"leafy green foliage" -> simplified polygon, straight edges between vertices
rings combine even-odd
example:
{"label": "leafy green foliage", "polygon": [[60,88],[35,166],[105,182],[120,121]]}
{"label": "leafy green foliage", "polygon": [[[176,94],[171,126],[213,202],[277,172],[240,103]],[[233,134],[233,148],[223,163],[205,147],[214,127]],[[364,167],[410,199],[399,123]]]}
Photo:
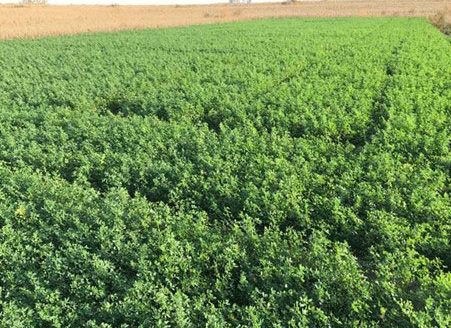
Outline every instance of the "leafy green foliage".
{"label": "leafy green foliage", "polygon": [[218,25],[2,42],[0,48],[0,323],[4,327],[238,327],[450,327],[451,317],[451,235],[450,171],[451,167],[451,52],[449,41],[422,19],[378,19],[303,19],[267,20]]}

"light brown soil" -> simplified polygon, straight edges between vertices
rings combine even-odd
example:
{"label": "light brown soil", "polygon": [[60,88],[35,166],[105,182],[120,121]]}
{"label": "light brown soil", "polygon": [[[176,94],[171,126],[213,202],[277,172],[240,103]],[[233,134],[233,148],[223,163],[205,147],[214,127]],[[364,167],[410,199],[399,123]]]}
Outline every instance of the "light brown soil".
{"label": "light brown soil", "polygon": [[40,6],[0,5],[0,39],[30,37],[100,31],[113,31],[118,30],[163,27],[231,21],[271,17],[297,16],[306,17],[373,16],[416,16],[429,17],[440,12],[444,13],[448,20],[451,15],[451,0],[327,0],[316,2],[301,2],[294,4],[221,5],[199,6]]}

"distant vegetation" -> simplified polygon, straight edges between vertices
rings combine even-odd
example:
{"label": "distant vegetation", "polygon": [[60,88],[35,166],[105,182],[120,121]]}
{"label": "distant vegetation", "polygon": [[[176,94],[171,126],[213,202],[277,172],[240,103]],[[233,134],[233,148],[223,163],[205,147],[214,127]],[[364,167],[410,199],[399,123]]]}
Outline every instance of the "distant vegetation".
{"label": "distant vegetation", "polygon": [[34,40],[0,42],[0,327],[449,327],[451,323],[450,225],[451,51],[450,41],[423,19],[289,19]]}
{"label": "distant vegetation", "polygon": [[40,5],[47,4],[48,1],[46,0],[21,0],[21,3],[24,4],[29,4]]}

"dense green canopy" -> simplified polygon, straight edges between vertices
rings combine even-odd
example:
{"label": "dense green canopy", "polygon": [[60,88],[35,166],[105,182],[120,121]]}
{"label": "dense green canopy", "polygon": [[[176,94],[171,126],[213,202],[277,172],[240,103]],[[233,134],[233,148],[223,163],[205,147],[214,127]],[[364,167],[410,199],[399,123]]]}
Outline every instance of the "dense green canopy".
{"label": "dense green canopy", "polygon": [[423,19],[302,19],[268,20],[217,25],[0,42],[0,326],[9,327],[363,327],[449,327],[451,312],[451,206],[450,195],[451,175],[451,42]]}

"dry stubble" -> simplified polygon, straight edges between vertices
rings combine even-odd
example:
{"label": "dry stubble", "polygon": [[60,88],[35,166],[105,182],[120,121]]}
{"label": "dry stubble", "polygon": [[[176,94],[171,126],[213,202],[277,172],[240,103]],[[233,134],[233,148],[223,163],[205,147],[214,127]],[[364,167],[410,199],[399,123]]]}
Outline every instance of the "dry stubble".
{"label": "dry stubble", "polygon": [[199,6],[32,6],[6,5],[0,6],[0,39],[19,38],[101,31],[113,31],[127,29],[134,29],[164,27],[221,22],[271,17],[287,17],[291,16],[308,17],[372,16],[411,16],[430,17],[441,11],[449,21],[451,10],[451,0],[329,0],[317,2],[301,2],[294,4],[221,5]]}

